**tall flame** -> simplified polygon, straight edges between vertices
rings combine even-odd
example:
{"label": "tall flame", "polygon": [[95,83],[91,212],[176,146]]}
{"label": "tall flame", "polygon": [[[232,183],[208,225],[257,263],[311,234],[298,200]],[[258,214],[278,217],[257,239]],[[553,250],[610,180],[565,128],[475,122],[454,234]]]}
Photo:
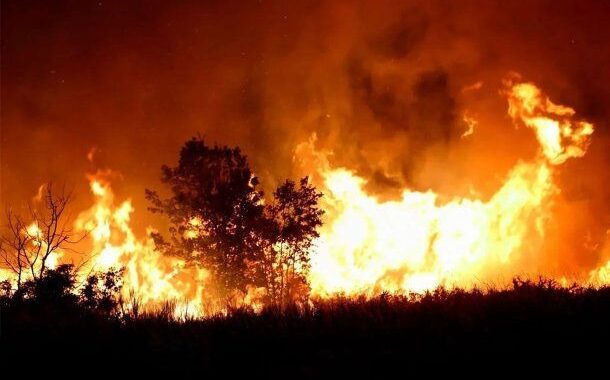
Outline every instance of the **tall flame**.
{"label": "tall flame", "polygon": [[[520,261],[527,255],[535,255],[545,234],[545,220],[550,217],[551,198],[558,190],[553,181],[553,165],[561,164],[570,157],[584,156],[593,128],[593,124],[573,119],[575,111],[571,108],[553,103],[532,83],[507,83],[508,113],[517,124],[523,124],[535,130],[543,155],[529,162],[519,162],[509,173],[500,189],[488,200],[456,198],[448,202],[442,202],[439,195],[431,191],[421,192],[404,189],[400,201],[381,201],[364,190],[366,181],[345,168],[331,168],[323,154],[316,155],[325,197],[325,206],[328,216],[317,244],[310,277],[313,293],[322,296],[338,292],[350,294],[363,293],[373,294],[383,291],[418,292],[442,285],[471,287],[475,281],[494,281],[502,274],[509,276],[518,274]],[[315,149],[310,142],[300,149]]]}
{"label": "tall flame", "polygon": [[[201,314],[203,306],[205,283],[207,272],[202,268],[187,266],[183,260],[163,255],[155,250],[154,243],[151,238],[137,239],[130,226],[131,215],[134,210],[130,200],[125,200],[118,205],[114,204],[114,195],[104,172],[90,176],[90,189],[96,200],[95,204],[88,210],[80,214],[76,221],[76,229],[90,232],[93,245],[92,252],[91,269],[98,271],[105,271],[112,268],[125,268],[124,278],[123,295],[129,303],[133,298],[144,305],[153,306],[171,300],[178,302],[181,307],[175,312],[180,313]],[[150,237],[151,228],[146,233]]]}
{"label": "tall flame", "polygon": [[316,293],[340,292],[351,293],[383,291],[420,291],[433,288],[450,281],[461,284],[496,270],[524,252],[523,242],[533,227],[538,227],[535,236],[543,236],[543,221],[548,211],[543,202],[555,189],[551,181],[551,171],[547,165],[520,164],[513,169],[502,188],[487,202],[469,199],[457,199],[440,205],[439,196],[431,191],[423,192],[404,190],[400,201],[381,202],[363,191],[364,180],[343,168],[324,173],[328,209],[331,216],[319,239],[311,276],[312,286]]}

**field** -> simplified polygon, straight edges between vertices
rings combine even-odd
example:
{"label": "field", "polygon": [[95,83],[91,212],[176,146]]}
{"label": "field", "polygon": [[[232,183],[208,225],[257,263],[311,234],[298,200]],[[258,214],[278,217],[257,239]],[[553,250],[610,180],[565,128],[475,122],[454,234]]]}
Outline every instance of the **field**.
{"label": "field", "polygon": [[576,368],[580,374],[601,369],[608,364],[610,335],[610,288],[565,288],[547,280],[529,281],[514,280],[511,288],[480,291],[443,290],[412,297],[382,295],[371,299],[339,297],[314,301],[306,308],[289,308],[283,311],[267,309],[259,313],[244,309],[231,310],[227,315],[197,320],[178,320],[172,317],[172,305],[156,312],[138,315],[106,316],[70,303],[3,300],[1,346],[3,362],[29,376],[40,371],[71,377],[80,374],[110,376],[157,376],[201,378],[233,377],[238,376],[277,378],[361,377],[370,378],[408,378],[420,373],[431,375],[447,372],[492,375],[528,373],[542,371],[547,374]]}

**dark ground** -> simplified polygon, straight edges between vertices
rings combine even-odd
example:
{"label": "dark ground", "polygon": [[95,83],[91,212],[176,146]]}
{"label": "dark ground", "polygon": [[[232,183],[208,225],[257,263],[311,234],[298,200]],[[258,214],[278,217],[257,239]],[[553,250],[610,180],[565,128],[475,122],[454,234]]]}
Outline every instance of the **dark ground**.
{"label": "dark ground", "polygon": [[238,309],[225,317],[177,322],[163,314],[123,318],[107,317],[69,304],[23,301],[18,303],[5,301],[2,309],[0,362],[28,378],[36,374],[70,377],[122,378],[129,375],[177,378],[327,378],[407,378],[445,374],[492,377],[567,374],[573,373],[580,378],[595,374],[597,378],[608,378],[610,361],[610,289],[561,288],[549,282],[516,282],[512,288],[487,292],[439,291],[415,299],[386,295],[369,300],[339,298],[317,302],[308,310],[265,311],[260,314]]}

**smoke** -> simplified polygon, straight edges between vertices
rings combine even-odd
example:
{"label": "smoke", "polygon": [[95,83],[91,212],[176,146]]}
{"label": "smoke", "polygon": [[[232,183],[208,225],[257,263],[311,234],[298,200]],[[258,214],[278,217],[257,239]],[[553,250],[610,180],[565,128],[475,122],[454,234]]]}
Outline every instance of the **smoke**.
{"label": "smoke", "polygon": [[[570,236],[558,239],[555,248],[579,254],[588,240],[601,241],[610,222],[608,127],[610,120],[609,28],[606,19],[610,6],[607,2],[551,1],[526,2],[376,1],[367,2],[267,1],[197,3],[101,1],[23,1],[2,3],[2,110],[0,202],[15,203],[34,193],[40,184],[50,179],[63,180],[86,192],[82,174],[95,168],[85,158],[93,146],[95,167],[109,167],[121,172],[124,179],[116,192],[134,197],[135,209],[144,210],[143,188],[157,185],[160,165],[175,162],[181,143],[198,132],[211,142],[240,146],[249,156],[256,171],[268,187],[284,177],[302,175],[292,161],[295,147],[316,132],[318,148],[332,150],[332,165],[347,167],[369,180],[367,190],[383,197],[395,197],[404,186],[420,190],[433,189],[448,197],[476,192],[482,197],[491,196],[515,161],[534,156],[537,148],[529,130],[514,128],[506,115],[506,102],[498,95],[502,79],[512,70],[539,84],[557,103],[573,106],[579,116],[597,125],[588,156],[566,164],[560,171],[561,193],[555,236]],[[465,113],[477,120],[477,129],[468,138],[460,138],[466,129]],[[141,229],[149,216],[141,215]]]}

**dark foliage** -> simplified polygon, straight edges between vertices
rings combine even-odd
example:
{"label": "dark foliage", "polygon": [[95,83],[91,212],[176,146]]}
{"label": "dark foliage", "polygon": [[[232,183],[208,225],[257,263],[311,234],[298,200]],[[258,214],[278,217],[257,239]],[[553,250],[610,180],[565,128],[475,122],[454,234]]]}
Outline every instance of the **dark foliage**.
{"label": "dark foliage", "polygon": [[58,266],[56,269],[47,269],[41,277],[26,281],[16,292],[14,296],[17,300],[24,298],[30,300],[34,300],[41,303],[69,302],[76,302],[77,298],[72,292],[75,286],[75,278],[72,265],[67,264]]}
{"label": "dark foliage", "polygon": [[541,371],[546,375],[576,369],[580,377],[600,370],[608,358],[607,343],[610,338],[610,288],[563,288],[550,281],[531,282],[517,279],[511,288],[506,290],[470,291],[441,289],[418,297],[408,297],[385,294],[371,299],[338,297],[328,300],[318,300],[305,307],[268,308],[257,314],[245,309],[232,310],[229,315],[200,320],[173,321],[168,310],[135,318],[105,318],[77,309],[62,315],[58,308],[41,311],[14,304],[3,304],[1,357],[11,363],[32,357],[40,358],[29,374],[39,369],[47,375],[64,373],[68,365],[76,374],[79,364],[99,376],[167,376],[171,378],[207,378],[244,376],[250,378],[388,378],[410,378],[421,374],[432,376],[448,372],[491,377],[511,375],[528,376]]}
{"label": "dark foliage", "polygon": [[234,289],[245,290],[246,261],[254,252],[253,232],[256,222],[263,212],[262,198],[263,194],[258,188],[258,180],[253,175],[248,165],[247,159],[238,148],[207,146],[202,139],[193,138],[185,144],[181,151],[178,166],[173,168],[166,166],[162,168],[162,182],[170,187],[172,195],[169,199],[161,199],[157,193],[146,189],[146,197],[152,204],[151,211],[165,214],[170,220],[170,240],[165,240],[161,234],[153,235],[158,247],[168,253],[180,256],[190,261],[200,262],[214,275],[219,292],[222,297]]}

